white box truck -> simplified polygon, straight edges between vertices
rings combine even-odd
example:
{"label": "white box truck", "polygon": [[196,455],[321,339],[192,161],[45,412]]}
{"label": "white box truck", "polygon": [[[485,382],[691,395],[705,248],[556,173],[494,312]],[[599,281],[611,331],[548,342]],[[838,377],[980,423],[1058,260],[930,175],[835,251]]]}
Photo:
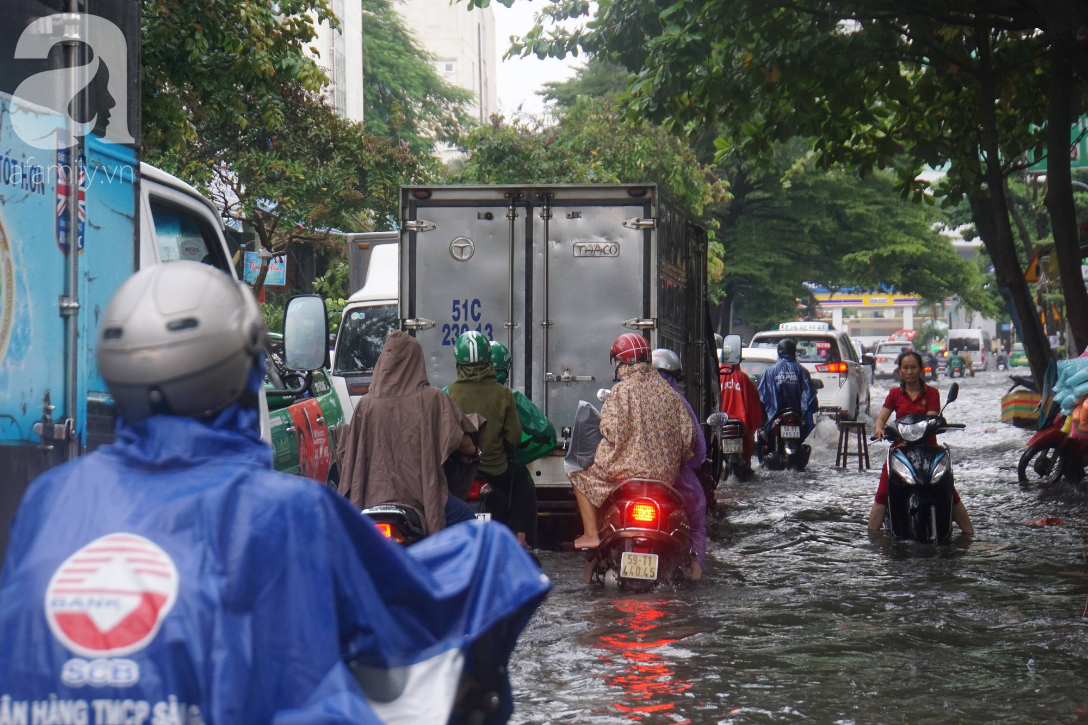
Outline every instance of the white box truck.
{"label": "white box truck", "polygon": [[[431,385],[442,387],[457,379],[452,344],[458,335],[472,328],[509,345],[514,359],[509,381],[545,412],[560,435],[560,450],[530,465],[543,516],[576,513],[570,484],[562,468],[562,457],[579,399],[594,401],[597,389],[613,385],[614,368],[609,361],[609,348],[618,335],[633,331],[647,336],[652,347],[667,347],[679,353],[687,373],[682,390],[702,419],[718,409],[720,398],[717,360],[706,297],[707,240],[705,227],[649,184],[610,185],[414,186],[401,188],[399,245],[390,235],[371,247],[366,282],[346,306],[336,345],[334,374],[338,388],[355,402],[369,387],[369,377],[386,334],[399,327],[415,335],[423,346]],[[392,280],[388,271],[396,257],[399,279]]]}

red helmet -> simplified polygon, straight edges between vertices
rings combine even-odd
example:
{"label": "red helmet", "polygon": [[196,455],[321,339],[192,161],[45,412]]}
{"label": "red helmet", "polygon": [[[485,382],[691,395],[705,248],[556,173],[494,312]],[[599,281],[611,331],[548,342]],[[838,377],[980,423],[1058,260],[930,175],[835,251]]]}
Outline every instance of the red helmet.
{"label": "red helmet", "polygon": [[633,333],[625,333],[615,340],[610,351],[610,362],[614,363],[629,364],[651,361],[651,349],[648,341],[644,336]]}

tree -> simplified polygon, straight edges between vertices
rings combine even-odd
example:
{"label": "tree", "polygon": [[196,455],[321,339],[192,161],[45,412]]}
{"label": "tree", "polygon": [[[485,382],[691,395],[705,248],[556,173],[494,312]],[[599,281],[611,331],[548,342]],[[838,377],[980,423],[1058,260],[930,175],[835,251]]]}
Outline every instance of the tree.
{"label": "tree", "polygon": [[245,222],[254,229],[262,246],[275,254],[284,254],[297,245],[311,247],[331,244],[331,229],[354,230],[387,227],[397,217],[398,185],[421,180],[421,168],[409,151],[387,139],[367,134],[362,127],[338,116],[327,100],[293,83],[279,89],[278,102],[284,114],[275,134],[256,124],[241,132],[231,123],[217,123],[218,116],[205,117],[198,105],[191,116],[195,127],[201,131],[199,139],[183,149],[154,155],[155,162],[174,173],[199,185],[229,220]]}
{"label": "tree", "polygon": [[[829,169],[839,162],[864,174],[879,168],[897,167],[902,191],[919,202],[927,198],[917,175],[923,166],[951,167],[941,190],[949,204],[966,199],[993,260],[999,287],[1015,309],[1034,374],[1041,377],[1050,356],[1019,263],[1003,190],[1005,177],[1017,171],[1024,152],[1038,143],[1046,115],[1045,96],[1037,91],[1046,74],[1046,36],[1033,31],[1032,18],[1001,16],[998,11],[1019,2],[998,0],[985,9],[975,1],[891,0],[645,0],[631,4],[603,0],[594,19],[572,30],[533,28],[513,50],[560,56],[575,49],[611,56],[635,75],[627,110],[662,123],[677,133],[696,135],[721,124],[720,151],[752,159],[768,159],[775,143],[798,135],[813,139],[819,162]],[[587,15],[590,7],[580,0],[565,0],[546,9],[545,16],[562,21]]]}
{"label": "tree", "polygon": [[329,79],[305,51],[315,36],[313,22],[336,22],[327,0],[281,0],[275,3],[225,0],[144,0],[141,22],[141,103],[144,149],[179,150],[200,137],[194,115],[201,114],[203,124],[234,127],[241,132],[256,123],[274,130],[283,120],[285,111],[281,88],[292,83],[311,93],[319,93]]}
{"label": "tree", "polygon": [[389,0],[363,0],[365,33],[364,50],[366,129],[376,135],[390,137],[405,143],[415,154],[430,155],[436,141],[452,141],[471,121],[464,108],[474,98],[472,93],[444,81],[434,69],[434,58],[422,48]]}

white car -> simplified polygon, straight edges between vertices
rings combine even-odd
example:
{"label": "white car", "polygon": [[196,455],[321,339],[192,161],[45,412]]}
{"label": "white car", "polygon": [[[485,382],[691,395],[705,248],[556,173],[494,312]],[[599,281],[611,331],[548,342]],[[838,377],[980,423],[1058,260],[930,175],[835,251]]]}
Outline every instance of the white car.
{"label": "white car", "polygon": [[742,348],[741,355],[741,370],[748,375],[754,385],[758,385],[763,373],[777,362],[777,351],[760,348]]}
{"label": "white car", "polygon": [[898,379],[898,369],[896,363],[900,354],[906,349],[914,349],[912,343],[904,341],[880,342],[874,349],[875,363],[875,374],[877,379],[886,378],[893,378]]}
{"label": "white car", "polygon": [[866,360],[860,359],[848,335],[842,331],[831,329],[827,323],[814,322],[781,323],[778,330],[758,332],[752,339],[749,347],[776,350],[781,339],[792,338],[797,342],[797,362],[803,365],[813,378],[821,381],[824,387],[817,392],[820,410],[854,421],[862,411],[869,415],[871,406]]}

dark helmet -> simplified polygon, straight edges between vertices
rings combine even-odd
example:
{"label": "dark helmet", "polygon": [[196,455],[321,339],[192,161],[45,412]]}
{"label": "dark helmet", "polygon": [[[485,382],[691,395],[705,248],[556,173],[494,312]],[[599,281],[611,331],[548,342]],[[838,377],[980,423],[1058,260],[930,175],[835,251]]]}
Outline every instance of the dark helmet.
{"label": "dark helmet", "polygon": [[796,341],[792,338],[785,338],[780,340],[777,346],[777,352],[779,357],[786,357],[791,358],[795,357],[797,346]]}

